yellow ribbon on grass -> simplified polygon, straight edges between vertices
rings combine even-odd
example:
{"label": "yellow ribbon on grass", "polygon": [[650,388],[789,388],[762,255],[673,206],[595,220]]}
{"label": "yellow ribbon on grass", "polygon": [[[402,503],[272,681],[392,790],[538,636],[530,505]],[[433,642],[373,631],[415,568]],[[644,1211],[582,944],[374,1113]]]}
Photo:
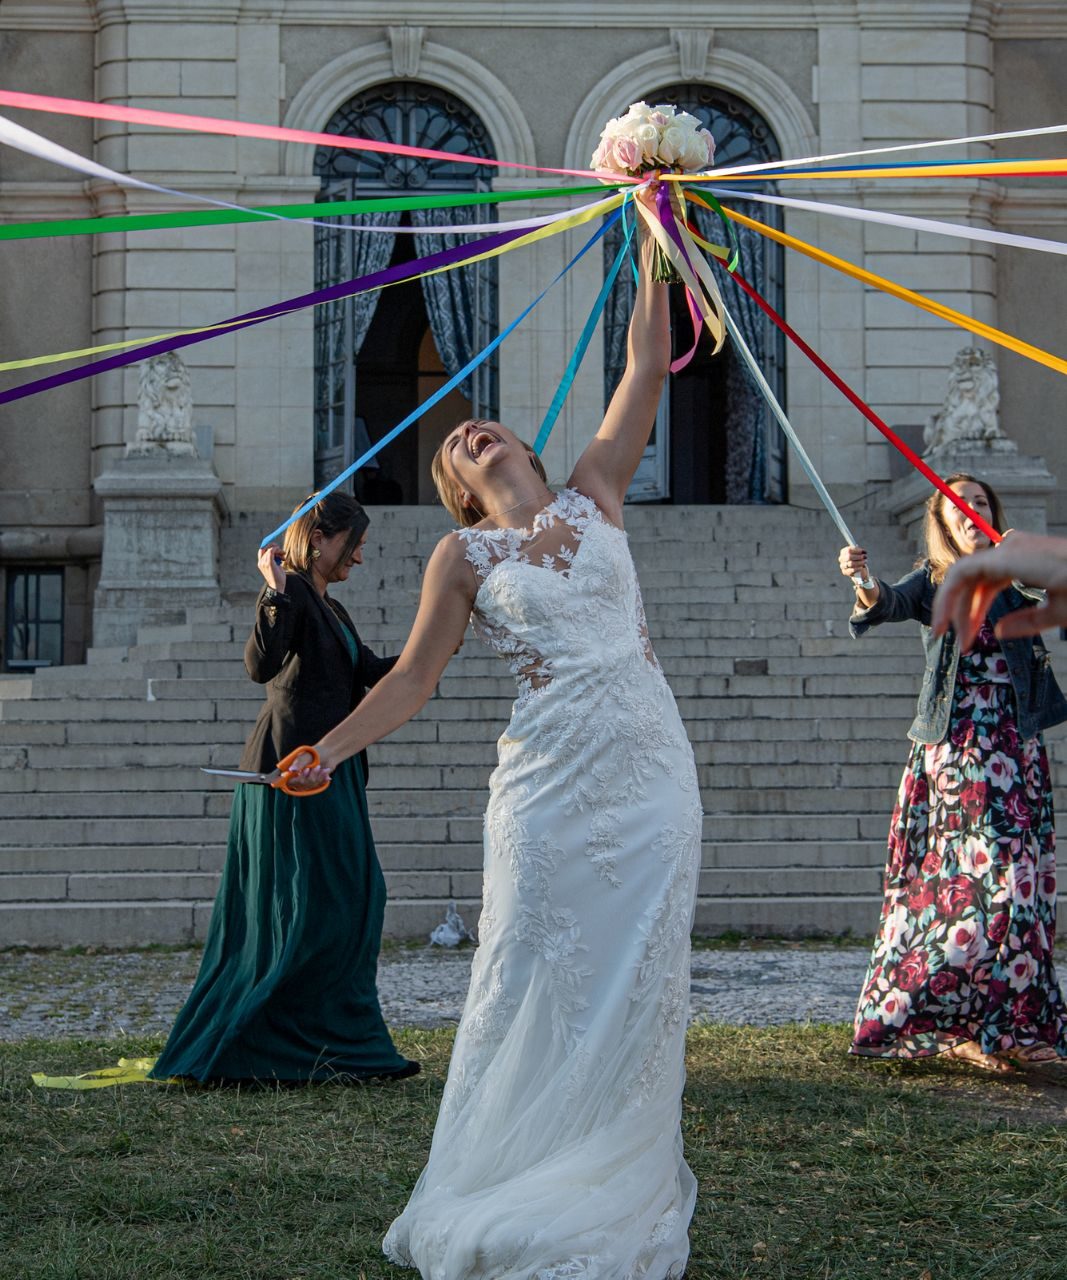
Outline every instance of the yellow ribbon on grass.
{"label": "yellow ribbon on grass", "polygon": [[32,1073],[32,1082],[38,1087],[45,1088],[82,1091],[135,1083],[166,1084],[166,1080],[149,1079],[148,1074],[157,1059],[151,1058],[120,1058],[117,1066],[84,1073],[74,1076],[48,1076],[43,1073]]}

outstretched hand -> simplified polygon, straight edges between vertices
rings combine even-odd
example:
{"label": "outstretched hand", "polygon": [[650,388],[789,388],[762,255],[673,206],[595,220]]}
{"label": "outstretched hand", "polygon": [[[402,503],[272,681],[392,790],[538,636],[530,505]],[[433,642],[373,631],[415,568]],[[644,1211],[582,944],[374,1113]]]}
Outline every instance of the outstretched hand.
{"label": "outstretched hand", "polygon": [[286,762],[286,786],[292,792],[298,792],[315,790],[330,782],[336,764],[325,757],[320,747],[316,748],[318,764],[311,763],[317,758],[310,753],[305,752]]}
{"label": "outstretched hand", "polygon": [[1001,640],[1034,635],[1044,629],[1067,625],[1067,539],[1010,532],[998,546],[962,557],[949,568],[935,598],[931,623],[934,633],[941,636],[951,625],[958,634],[961,648],[969,648],[996,595],[1014,582],[1046,588],[1046,603],[1011,612],[996,624],[995,632]]}

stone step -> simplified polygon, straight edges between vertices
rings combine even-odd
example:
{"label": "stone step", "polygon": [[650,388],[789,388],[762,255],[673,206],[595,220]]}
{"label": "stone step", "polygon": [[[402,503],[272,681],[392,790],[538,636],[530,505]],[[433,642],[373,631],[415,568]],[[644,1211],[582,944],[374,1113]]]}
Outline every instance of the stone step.
{"label": "stone step", "polygon": [[[179,944],[204,940],[211,911],[211,901],[179,900],[159,901],[113,900],[0,904],[0,936],[6,945],[38,947],[82,945],[124,947],[152,944]],[[756,936],[850,935],[866,941],[874,935],[881,903],[877,895],[836,895],[824,897],[697,898],[694,932],[705,937],[738,932]],[[448,899],[390,901],[386,907],[384,935],[396,938],[424,938],[444,918],[450,904]],[[469,929],[475,929],[481,906],[477,899],[459,899],[456,904]]]}
{"label": "stone step", "polygon": [[[157,778],[165,771],[206,766],[236,769],[239,754],[232,744],[206,740],[192,743],[167,742],[147,745],[124,742],[96,744],[89,753],[84,745],[31,744],[16,748],[0,745],[0,761],[9,773],[20,771],[31,773],[44,790],[86,790],[84,782],[63,783],[63,777],[78,771],[93,776],[98,787],[100,769],[137,769]],[[897,734],[871,740],[851,740],[844,744],[822,740],[779,740],[757,739],[739,742],[716,740],[709,722],[704,722],[705,736],[692,742],[697,763],[727,770],[733,766],[764,766],[768,769],[798,765],[838,767],[848,770],[860,765],[902,766],[908,749]],[[432,722],[415,723],[422,733],[390,736],[371,747],[372,787],[380,786],[379,768],[424,765],[476,765],[491,769],[496,763],[496,744],[485,737],[451,742],[437,741]],[[1060,740],[1048,743],[1054,757]],[[0,770],[0,789],[4,789],[4,773]],[[711,778],[708,785],[724,785]],[[188,775],[183,773],[183,786],[188,784]]]}
{"label": "stone step", "polygon": [[[233,768],[233,750],[220,747],[201,750],[197,759],[148,768],[104,765],[92,768],[0,768],[0,815],[7,811],[26,816],[32,807],[22,802],[31,795],[59,797],[75,792],[81,812],[94,813],[99,807],[93,792],[114,795],[133,793],[233,794],[235,780],[202,773],[200,767],[206,759],[210,767]],[[787,795],[798,789],[833,788],[838,794],[897,786],[902,761],[875,764],[794,762],[790,764],[702,762],[698,751],[698,777],[706,808],[719,808],[725,791],[746,795],[772,789]],[[435,744],[435,758],[409,763],[390,761],[388,754],[376,752],[372,777],[374,794],[415,790],[412,811],[421,810],[426,789],[461,789],[484,793],[494,762],[489,759],[467,764],[448,764],[449,744]],[[429,744],[416,744],[410,749],[417,760],[429,752]],[[830,802],[814,798],[817,805]]]}
{"label": "stone step", "polygon": [[[144,841],[131,844],[20,846],[0,847],[0,876],[31,875],[127,874],[148,872],[171,873],[219,872],[225,859],[225,841],[203,844],[159,844]],[[874,868],[881,872],[885,856],[885,839],[875,840],[749,841],[705,842],[702,847],[702,864],[705,869],[844,868]],[[381,866],[388,872],[438,872],[451,870],[481,873],[485,851],[481,839],[444,846],[436,843],[394,843],[381,840],[380,833],[375,843]]]}
{"label": "stone step", "polygon": [[[41,872],[0,874],[0,903],[119,901],[213,901],[220,881],[218,871],[164,871],[96,872]],[[876,895],[881,892],[882,868],[872,866],[855,868],[711,868],[700,871],[698,894],[705,897],[726,898],[765,895],[815,897],[827,895]],[[482,890],[482,869],[440,869],[385,870],[388,899],[477,898]]]}

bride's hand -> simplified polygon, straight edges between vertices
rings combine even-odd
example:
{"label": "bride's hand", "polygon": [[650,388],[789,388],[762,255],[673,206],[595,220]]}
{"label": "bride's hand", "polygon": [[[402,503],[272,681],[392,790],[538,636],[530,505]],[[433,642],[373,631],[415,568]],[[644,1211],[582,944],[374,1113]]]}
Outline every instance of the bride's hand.
{"label": "bride's hand", "polygon": [[330,781],[337,764],[321,748],[315,747],[320,761],[316,766],[310,763],[313,758],[310,754],[299,755],[289,766],[286,779],[288,787],[296,791],[311,790],[322,786]]}

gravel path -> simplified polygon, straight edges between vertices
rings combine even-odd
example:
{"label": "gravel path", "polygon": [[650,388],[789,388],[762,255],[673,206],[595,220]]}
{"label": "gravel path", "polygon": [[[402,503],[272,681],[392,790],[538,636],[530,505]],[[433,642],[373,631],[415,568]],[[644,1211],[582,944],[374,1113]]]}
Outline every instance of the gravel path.
{"label": "gravel path", "polygon": [[[137,951],[91,954],[52,952],[0,952],[0,1041],[84,1036],[92,1038],[166,1033],[188,993],[201,958],[199,949],[172,951]],[[691,1017],[718,1022],[765,1025],[799,1021],[851,1021],[868,956],[867,948],[783,945],[694,951],[692,964]],[[380,958],[378,982],[385,1019],[395,1026],[434,1027],[458,1022],[468,984],[473,948],[453,951],[430,948],[390,948]]]}

